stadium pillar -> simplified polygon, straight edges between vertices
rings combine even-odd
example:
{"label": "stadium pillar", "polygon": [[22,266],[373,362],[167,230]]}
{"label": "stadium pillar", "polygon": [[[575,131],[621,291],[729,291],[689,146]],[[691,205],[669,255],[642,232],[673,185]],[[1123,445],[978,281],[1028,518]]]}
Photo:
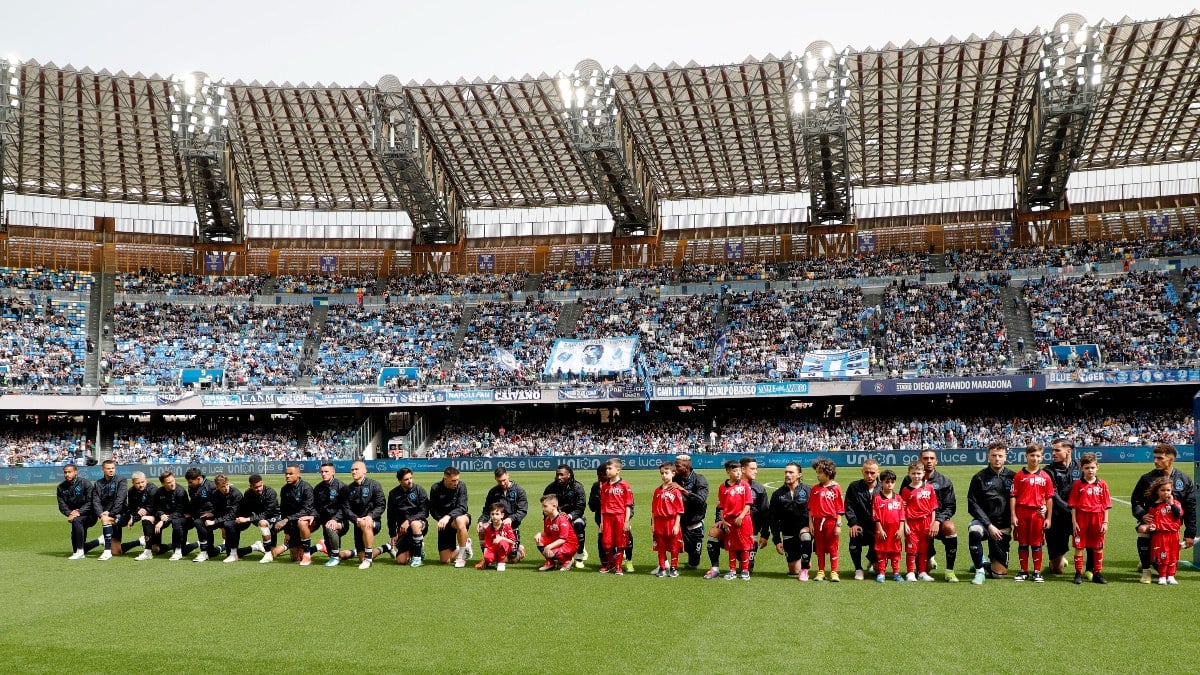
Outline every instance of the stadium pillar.
{"label": "stadium pillar", "polygon": [[1096,103],[1097,95],[1102,79],[1103,44],[1100,31],[1077,14],[1068,14],[1057,20],[1054,28],[1044,34],[1038,83],[1031,104],[1023,142],[1017,160],[1015,205],[1016,241],[1017,245],[1051,245],[1068,243],[1070,239],[1070,211],[1067,199],[1067,182],[1083,149],[1087,127]]}
{"label": "stadium pillar", "polygon": [[612,78],[596,61],[588,59],[580,62],[572,73],[559,77],[559,93],[564,121],[572,147],[578,155],[593,187],[613,218],[613,265],[625,266],[621,259],[634,259],[633,265],[653,264],[657,261],[660,224],[657,188],[633,136],[627,129],[621,115]]}
{"label": "stadium pillar", "polygon": [[413,269],[425,271],[433,253],[445,254],[451,259],[449,267],[460,269],[463,263],[456,259],[465,241],[465,201],[441,154],[422,128],[421,120],[399,80],[395,76],[386,75],[377,84],[373,112],[373,130],[374,150],[382,165],[393,189],[413,222]]}
{"label": "stadium pillar", "polygon": [[172,110],[171,129],[176,151],[183,163],[190,193],[197,216],[197,239],[203,243],[242,243],[244,239],[244,210],[237,169],[227,128],[227,102],[224,83],[212,82],[204,73],[197,72],[173,83],[171,97]]}
{"label": "stadium pillar", "polygon": [[816,257],[842,257],[852,255],[855,230],[852,189],[849,180],[849,157],[847,135],[846,107],[849,100],[848,77],[844,54],[837,54],[828,42],[818,41],[811,44],[797,62],[791,90],[793,127],[799,137],[807,178],[807,186],[810,196],[809,255]]}
{"label": "stadium pillar", "polygon": [[[16,154],[18,150],[16,142],[19,137],[19,128],[21,112],[20,103],[20,79],[23,70],[18,62],[0,58],[0,232],[6,232],[8,221],[7,214],[4,208],[4,192],[7,184],[3,168],[9,164],[17,167]],[[10,153],[14,155],[13,159],[8,158]]]}

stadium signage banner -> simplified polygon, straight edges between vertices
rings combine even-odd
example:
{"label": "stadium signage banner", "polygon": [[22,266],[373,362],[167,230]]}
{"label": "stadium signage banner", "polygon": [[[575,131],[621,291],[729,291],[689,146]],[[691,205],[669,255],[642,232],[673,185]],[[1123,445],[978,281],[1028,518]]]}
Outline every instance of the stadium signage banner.
{"label": "stadium signage banner", "polygon": [[579,374],[584,373],[612,373],[627,372],[633,369],[633,359],[638,347],[638,338],[630,336],[624,337],[589,339],[556,339],[542,374],[552,376],[561,373]]}
{"label": "stadium signage banner", "polygon": [[736,383],[732,384],[705,385],[705,396],[717,398],[728,397],[751,397],[756,395],[756,385],[752,383]]}
{"label": "stadium signage banner", "polygon": [[694,384],[692,385],[657,385],[653,387],[653,398],[657,399],[682,398],[703,398],[707,396],[707,390],[705,385],[701,384]]}
{"label": "stadium signage banner", "polygon": [[492,401],[494,392],[491,390],[456,390],[445,392],[447,401]]}
{"label": "stadium signage banner", "polygon": [[1043,391],[1046,386],[1046,377],[1042,374],[1028,376],[982,376],[966,378],[927,378],[907,380],[863,380],[861,386],[861,394],[868,396],[882,396],[969,393],[994,393]]}
{"label": "stadium signage banner", "polygon": [[754,396],[778,396],[807,395],[809,392],[809,382],[778,382],[776,383],[760,383],[755,385]]}
{"label": "stadium signage banner", "polygon": [[510,389],[494,390],[493,393],[495,401],[511,402],[516,401],[541,401],[543,390],[535,388],[525,388],[523,389]]}
{"label": "stadium signage banner", "polygon": [[816,378],[849,377],[865,376],[869,374],[869,349],[858,349],[856,350],[816,350],[804,353],[801,366],[801,376]]}
{"label": "stadium signage banner", "polygon": [[607,398],[608,391],[602,387],[589,387],[587,388],[567,388],[558,390],[557,395],[559,400],[597,400]]}
{"label": "stadium signage banner", "polygon": [[1132,371],[1114,371],[1082,370],[1070,372],[1052,372],[1047,375],[1048,382],[1052,384],[1074,383],[1083,384],[1109,384],[1114,385],[1200,382],[1200,369],[1147,369]]}
{"label": "stadium signage banner", "polygon": [[154,394],[106,394],[103,398],[105,403],[109,405],[157,405],[157,396]]}
{"label": "stadium signage banner", "polygon": [[[367,461],[368,471],[379,474],[392,474],[401,467],[408,467],[418,472],[441,472],[448,466],[471,472],[491,471],[502,465],[513,471],[553,471],[558,464],[565,464],[576,470],[593,470],[609,457],[604,455],[581,456],[498,457],[381,459]],[[862,451],[747,453],[756,457],[761,468],[781,469],[791,461],[807,467],[816,459],[826,457],[843,467],[857,467],[868,459],[874,459],[886,467],[902,467],[919,457],[919,450],[885,450],[881,451]],[[170,468],[178,475],[193,465],[210,478],[218,473],[234,476],[247,476],[253,473],[281,475],[289,461],[272,461],[183,464],[122,464],[118,474],[127,477],[132,471],[141,471],[156,477],[163,469]],[[1151,463],[1153,459],[1152,446],[1076,447],[1076,453],[1095,452],[1102,463]],[[56,483],[62,480],[61,466],[0,468],[0,484]],[[985,448],[939,449],[939,466],[984,466],[988,460]],[[661,462],[674,460],[673,454],[621,455],[627,469],[656,469]],[[743,453],[703,454],[692,452],[693,466],[699,469],[714,470],[721,469],[725,460],[742,458]],[[79,474],[90,480],[101,478],[101,466],[79,466]],[[1191,445],[1176,445],[1181,463],[1194,461],[1195,452]],[[1023,448],[1010,448],[1008,454],[1008,465],[1018,465],[1024,462]],[[305,474],[318,474],[320,461],[307,460],[297,462]],[[334,460],[337,472],[349,473],[352,460]]]}

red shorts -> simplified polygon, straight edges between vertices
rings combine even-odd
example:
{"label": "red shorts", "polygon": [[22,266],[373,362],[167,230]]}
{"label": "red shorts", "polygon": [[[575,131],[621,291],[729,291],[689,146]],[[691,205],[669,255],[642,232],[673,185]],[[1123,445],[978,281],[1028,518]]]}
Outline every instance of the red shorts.
{"label": "red shorts", "polygon": [[1014,533],[1014,537],[1020,546],[1043,546],[1045,535],[1044,525],[1046,519],[1040,515],[1040,509],[1021,506],[1017,506],[1018,527]]}
{"label": "red shorts", "polygon": [[653,518],[652,531],[654,545],[653,550],[669,553],[675,553],[682,550],[682,527],[679,534],[671,534],[675,523],[675,517],[667,518]]}
{"label": "red shorts", "polygon": [[916,555],[920,552],[927,551],[930,539],[929,532],[932,521],[932,515],[924,518],[907,521],[911,534],[905,538],[905,552],[910,555]]}
{"label": "red shorts", "polygon": [[813,517],[814,527],[813,533],[814,539],[814,553],[837,553],[840,541],[838,526],[839,519],[835,517]]}
{"label": "red shorts", "polygon": [[1101,526],[1104,522],[1106,514],[1102,512],[1084,512],[1080,511],[1075,514],[1080,530],[1073,536],[1073,544],[1075,549],[1098,549],[1103,548],[1105,535],[1101,531]]}
{"label": "red shorts", "polygon": [[[573,545],[569,542],[565,542],[563,545],[554,551],[554,555],[562,559],[573,557],[578,551],[578,545]],[[539,547],[543,547],[544,545],[553,541],[545,532],[540,532],[536,535],[535,540]]]}
{"label": "red shorts", "polygon": [[741,526],[736,525],[733,520],[724,520],[728,525],[729,529],[725,531],[723,539],[724,548],[728,551],[749,551],[755,549],[753,524],[751,520],[748,516],[743,519]]}
{"label": "red shorts", "polygon": [[1151,540],[1152,562],[1157,565],[1178,563],[1180,556],[1181,545],[1179,532],[1160,532],[1156,531],[1151,533]]}
{"label": "red shorts", "polygon": [[900,523],[892,524],[890,531],[886,525],[883,539],[875,536],[875,549],[877,553],[900,553],[902,549],[901,540],[894,535],[900,530]]}
{"label": "red shorts", "polygon": [[603,514],[601,526],[601,545],[605,548],[623,548],[626,546],[625,519],[625,514]]}

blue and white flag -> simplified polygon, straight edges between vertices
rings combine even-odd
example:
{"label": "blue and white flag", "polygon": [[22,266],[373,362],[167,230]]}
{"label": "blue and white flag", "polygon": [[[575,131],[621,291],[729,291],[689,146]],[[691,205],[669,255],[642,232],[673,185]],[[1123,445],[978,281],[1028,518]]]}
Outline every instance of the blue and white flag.
{"label": "blue and white flag", "polygon": [[801,369],[801,376],[811,378],[826,378],[864,376],[869,374],[869,349],[858,349],[856,350],[815,350],[804,354]]}
{"label": "blue and white flag", "polygon": [[492,359],[498,368],[507,372],[520,372],[522,368],[521,364],[514,354],[508,350],[503,348],[496,348],[492,354]]}

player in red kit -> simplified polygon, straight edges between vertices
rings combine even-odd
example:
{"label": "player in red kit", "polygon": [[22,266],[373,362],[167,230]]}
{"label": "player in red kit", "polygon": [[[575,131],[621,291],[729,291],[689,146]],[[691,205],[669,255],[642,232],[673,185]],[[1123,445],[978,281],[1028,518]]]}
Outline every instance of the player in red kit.
{"label": "player in red kit", "polygon": [[1107,532],[1109,512],[1112,506],[1112,500],[1107,483],[1098,477],[1098,467],[1097,456],[1093,453],[1084,453],[1080,459],[1081,478],[1073,483],[1067,502],[1071,506],[1075,570],[1074,584],[1083,583],[1084,552],[1089,550],[1092,554],[1094,583],[1107,584],[1102,572],[1104,539]]}
{"label": "player in red kit", "polygon": [[809,502],[810,528],[814,536],[814,552],[817,559],[818,572],[815,579],[822,582],[825,578],[824,568],[826,555],[830,562],[830,582],[840,582],[838,571],[838,553],[840,541],[840,517],[845,512],[843,495],[840,487],[834,480],[837,469],[835,463],[831,459],[823,458],[812,463],[817,476],[818,484],[812,488]]}
{"label": "player in red kit", "polygon": [[749,552],[755,545],[753,524],[749,514],[754,500],[754,494],[747,481],[743,480],[741,463],[735,460],[730,460],[723,464],[729,478],[720,485],[718,493],[718,508],[722,517],[716,526],[722,530],[723,543],[729,555],[730,571],[723,577],[727,580],[737,579],[739,571],[743,580],[750,580],[749,561]]}
{"label": "player in red kit", "polygon": [[877,571],[876,582],[884,583],[889,562],[895,582],[904,578],[899,574],[899,567],[901,547],[901,532],[905,522],[904,501],[895,493],[896,473],[890,470],[884,470],[879,477],[881,488],[873,499],[872,519],[875,523],[875,548],[877,559]]}
{"label": "player in red kit", "polygon": [[1159,477],[1152,482],[1147,492],[1147,501],[1152,503],[1149,513],[1152,517],[1149,523],[1144,525],[1150,532],[1152,560],[1158,569],[1160,585],[1178,585],[1175,575],[1180,555],[1180,531],[1183,525],[1183,510],[1181,504],[1175,500],[1172,482],[1169,477]]}
{"label": "player in red kit", "polygon": [[1032,549],[1034,570],[1032,576],[1033,582],[1042,583],[1044,579],[1041,572],[1045,531],[1051,526],[1054,491],[1053,481],[1047,472],[1039,468],[1043,455],[1043,447],[1037,443],[1031,443],[1025,450],[1027,465],[1014,476],[1010,497],[1010,504],[1014,537],[1017,541],[1022,572],[1014,576],[1014,580],[1020,582],[1030,579],[1029,558]]}
{"label": "player in red kit", "polygon": [[684,510],[684,494],[674,482],[675,466],[673,462],[663,462],[659,467],[662,484],[655,489],[652,500],[652,531],[654,547],[658,555],[658,566],[653,575],[659,577],[669,576],[678,578],[678,562],[682,544],[681,515]]}
{"label": "player in red kit", "polygon": [[613,566],[600,568],[600,573],[613,573],[618,576],[622,575],[627,535],[631,522],[634,499],[630,485],[620,478],[620,466],[611,461],[605,463],[607,480],[600,485],[601,545],[607,552],[607,561]]}
{"label": "player in red kit", "polygon": [[546,559],[546,563],[540,567],[538,571],[547,571],[552,570],[569,571],[574,557],[579,550],[579,542],[571,517],[558,509],[558,497],[554,494],[542,495],[541,502],[544,519],[544,530],[536,535],[535,540],[538,549]]}
{"label": "player in red kit", "polygon": [[517,537],[511,524],[505,522],[506,514],[504,505],[498,502],[492,504],[489,509],[489,521],[480,534],[483,547],[483,556],[481,561],[476,565],[476,569],[485,569],[494,563],[498,572],[504,572],[506,568],[506,561],[517,545]]}
{"label": "player in red kit", "polygon": [[907,581],[935,581],[928,573],[928,549],[932,540],[934,514],[938,507],[937,492],[931,485],[925,482],[925,464],[915,459],[908,467],[909,482],[901,491],[901,497],[905,505],[905,541]]}

